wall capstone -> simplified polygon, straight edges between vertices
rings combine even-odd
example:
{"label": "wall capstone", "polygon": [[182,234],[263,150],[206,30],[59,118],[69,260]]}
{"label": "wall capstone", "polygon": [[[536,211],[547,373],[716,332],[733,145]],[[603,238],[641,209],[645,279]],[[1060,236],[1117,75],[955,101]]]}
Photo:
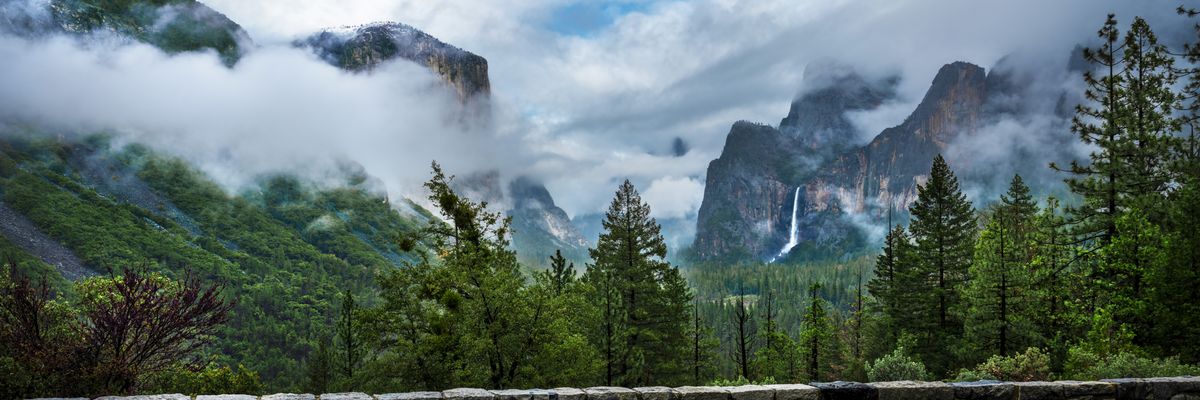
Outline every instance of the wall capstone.
{"label": "wall capstone", "polygon": [[949,384],[942,382],[898,381],[891,382],[881,382],[868,384],[877,390],[879,400],[954,400],[955,396],[954,388]]}
{"label": "wall capstone", "polygon": [[[473,388],[460,388],[437,392],[431,391],[372,395],[355,392],[316,395],[284,393],[261,396],[241,395],[204,395],[193,397],[180,394],[164,394],[121,397],[115,396],[100,397],[93,400],[1200,400],[1200,377],[1176,377],[1172,378],[1118,379],[1095,381],[1017,382],[986,381],[951,383],[906,381],[870,383],[838,382],[803,384],[750,385],[730,387],[703,386],[622,388],[618,387],[567,388],[512,390],[488,390]],[[34,399],[39,400],[89,400],[81,399]]]}

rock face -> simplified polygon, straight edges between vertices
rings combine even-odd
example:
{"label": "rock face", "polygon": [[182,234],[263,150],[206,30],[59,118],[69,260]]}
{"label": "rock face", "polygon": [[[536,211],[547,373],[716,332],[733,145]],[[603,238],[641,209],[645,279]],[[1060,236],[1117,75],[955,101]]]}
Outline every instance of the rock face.
{"label": "rock face", "polygon": [[491,170],[458,178],[453,182],[455,191],[477,202],[487,202],[491,210],[502,210],[512,218],[511,246],[518,254],[520,261],[530,266],[546,266],[550,256],[560,249],[564,257],[580,268],[587,259],[588,243],[564,210],[556,205],[550,193],[541,182],[526,176],[519,176],[509,181],[506,192],[503,179],[497,171]]}
{"label": "rock face", "polygon": [[573,224],[566,212],[555,204],[553,199],[544,185],[530,178],[522,176],[515,179],[509,184],[509,193],[512,199],[512,210],[508,213],[513,219],[513,246],[527,263],[534,265],[548,264],[548,258],[560,249],[566,259],[574,261],[578,267],[582,267],[582,262],[587,259],[587,249],[589,244]]}
{"label": "rock face", "polygon": [[380,22],[365,25],[327,29],[297,41],[297,45],[306,46],[328,63],[350,71],[360,72],[373,70],[385,62],[397,59],[403,59],[422,65],[434,72],[453,88],[462,103],[479,96],[486,98],[490,93],[487,59],[443,42],[426,33],[404,24],[393,22]]}
{"label": "rock face", "polygon": [[834,64],[815,64],[806,69],[804,80],[808,91],[792,103],[788,116],[781,121],[779,128],[742,121],[735,123],[728,134],[721,156],[708,166],[704,198],[698,215],[696,238],[693,246],[700,258],[707,260],[728,260],[754,258],[767,259],[787,242],[794,194],[797,186],[816,177],[825,166],[846,149],[854,149],[857,132],[845,113],[873,109],[894,96],[895,79],[869,82],[847,67]]}
{"label": "rock face", "polygon": [[958,61],[941,68],[919,106],[901,124],[885,130],[864,146],[854,143],[855,128],[846,115],[848,111],[872,110],[893,96],[894,80],[868,82],[846,70],[823,71],[817,74],[820,87],[798,98],[778,129],[739,121],[730,131],[722,155],[709,166],[704,198],[699,214],[694,249],[703,260],[771,259],[788,240],[795,188],[801,188],[797,205],[798,245],[788,254],[794,259],[834,258],[866,246],[866,236],[845,217],[851,214],[882,221],[889,209],[903,214],[916,197],[916,187],[925,181],[932,159],[958,136],[975,134],[984,118],[984,105],[988,97],[988,80],[983,68]]}

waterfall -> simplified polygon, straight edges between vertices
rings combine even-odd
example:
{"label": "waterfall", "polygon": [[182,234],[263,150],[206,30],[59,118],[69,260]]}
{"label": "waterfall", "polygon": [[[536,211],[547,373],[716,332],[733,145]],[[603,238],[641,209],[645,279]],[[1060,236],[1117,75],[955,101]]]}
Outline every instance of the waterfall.
{"label": "waterfall", "polygon": [[798,244],[798,237],[797,212],[800,187],[797,187],[794,194],[793,203],[789,233],[789,240],[780,251],[780,252],[768,262],[771,263],[784,256],[793,248]]}

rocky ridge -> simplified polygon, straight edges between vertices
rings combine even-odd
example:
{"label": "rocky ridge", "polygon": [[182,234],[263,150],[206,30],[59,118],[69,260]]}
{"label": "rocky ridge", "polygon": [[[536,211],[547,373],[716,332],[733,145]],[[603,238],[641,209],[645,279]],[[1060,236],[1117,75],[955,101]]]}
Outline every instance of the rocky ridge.
{"label": "rocky ridge", "polygon": [[460,101],[465,103],[475,98],[488,98],[491,89],[486,58],[445,43],[426,33],[410,26],[395,22],[377,22],[369,24],[326,29],[297,41],[295,45],[307,47],[331,65],[354,72],[368,72],[391,60],[400,59],[411,61],[427,68],[436,74],[454,90]]}
{"label": "rocky ridge", "polygon": [[846,216],[856,216],[882,222],[890,212],[903,219],[908,205],[915,201],[917,186],[923,182],[933,158],[957,138],[976,134],[986,117],[985,106],[991,86],[1005,82],[1000,78],[989,80],[983,68],[968,63],[956,62],[941,67],[918,107],[900,124],[884,130],[863,146],[853,144],[854,126],[845,118],[848,111],[872,110],[894,96],[894,80],[871,83],[844,69],[816,74],[826,78],[823,86],[798,98],[779,128],[743,122],[733,124],[721,156],[709,165],[704,199],[699,214],[694,249],[701,260],[768,259],[787,242],[795,189],[799,186],[798,245],[791,253],[793,259],[835,258],[866,246],[869,238]]}

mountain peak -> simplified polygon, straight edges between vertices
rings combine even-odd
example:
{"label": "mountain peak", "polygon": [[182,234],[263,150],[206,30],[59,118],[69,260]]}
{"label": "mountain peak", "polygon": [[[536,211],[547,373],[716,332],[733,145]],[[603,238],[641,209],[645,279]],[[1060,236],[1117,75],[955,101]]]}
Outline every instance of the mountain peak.
{"label": "mountain peak", "polygon": [[875,108],[894,95],[896,78],[887,78],[872,82],[864,78],[850,66],[828,61],[811,62],[804,70],[804,92],[791,104],[788,115],[780,122],[779,130],[794,137],[800,146],[812,149],[826,148],[834,152],[840,151],[853,144],[857,132],[845,114],[849,111],[868,110]]}
{"label": "mountain peak", "polygon": [[434,72],[455,89],[460,101],[465,102],[477,96],[487,97],[490,93],[487,62],[485,58],[446,43],[414,27],[399,22],[374,22],[368,24],[325,29],[295,42],[297,46],[308,47],[329,64],[354,72],[369,72],[384,63],[399,58],[420,64]]}

